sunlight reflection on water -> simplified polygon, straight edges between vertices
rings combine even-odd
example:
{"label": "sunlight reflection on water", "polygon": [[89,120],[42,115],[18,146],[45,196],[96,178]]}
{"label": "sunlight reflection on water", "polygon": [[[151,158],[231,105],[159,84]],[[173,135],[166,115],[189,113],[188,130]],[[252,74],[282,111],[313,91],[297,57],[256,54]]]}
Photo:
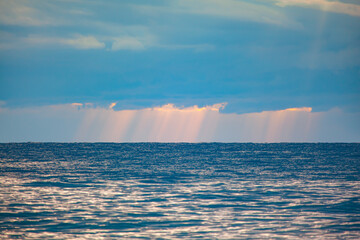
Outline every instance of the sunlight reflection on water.
{"label": "sunlight reflection on water", "polygon": [[[360,185],[358,164],[346,170],[347,158],[352,163],[359,160],[356,156],[351,158],[342,152],[342,161],[327,161],[328,168],[324,169],[323,162],[314,164],[310,170],[303,159],[298,160],[297,168],[289,167],[290,162],[275,160],[284,157],[280,149],[262,159],[257,154],[248,152],[246,156],[232,149],[250,147],[246,145],[233,146],[225,151],[190,150],[186,147],[174,153],[174,145],[163,145],[164,149],[153,149],[145,145],[135,150],[113,149],[106,145],[101,151],[104,158],[90,160],[95,149],[80,157],[69,153],[69,146],[46,146],[49,151],[63,150],[67,153],[58,153],[48,159],[49,152],[42,158],[35,154],[29,159],[15,151],[5,153],[3,144],[2,156],[0,184],[0,220],[1,238],[6,239],[24,238],[29,239],[109,239],[117,237],[138,238],[203,238],[224,239],[247,238],[324,238],[329,239],[348,238],[360,238]],[[317,159],[308,158],[313,162],[320,161],[324,152],[317,150]],[[131,159],[138,159],[133,162],[122,162],[124,152]],[[44,152],[44,146],[31,146],[32,151]],[[188,162],[179,162],[179,156],[196,159]],[[206,145],[205,148],[214,148],[218,150],[218,146]],[[298,151],[292,145],[291,154]],[[150,163],[149,156],[158,161]],[[92,173],[88,169],[98,169]],[[80,145],[79,152],[85,147]]]}

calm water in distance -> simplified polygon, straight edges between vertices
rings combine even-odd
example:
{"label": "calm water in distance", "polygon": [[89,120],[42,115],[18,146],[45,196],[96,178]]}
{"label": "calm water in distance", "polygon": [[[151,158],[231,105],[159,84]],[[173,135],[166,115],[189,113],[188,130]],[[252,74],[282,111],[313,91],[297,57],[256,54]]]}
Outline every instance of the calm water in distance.
{"label": "calm water in distance", "polygon": [[118,238],[133,239],[289,239],[360,239],[360,144],[297,143],[266,144],[238,143],[203,143],[199,144],[171,143],[10,143],[0,145],[0,239],[114,239]]}

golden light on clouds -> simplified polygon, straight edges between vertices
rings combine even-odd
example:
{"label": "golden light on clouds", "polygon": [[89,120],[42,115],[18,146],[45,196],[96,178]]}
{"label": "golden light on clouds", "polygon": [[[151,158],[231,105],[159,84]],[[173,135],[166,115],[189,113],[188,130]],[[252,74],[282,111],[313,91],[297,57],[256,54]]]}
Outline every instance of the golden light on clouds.
{"label": "golden light on clouds", "polygon": [[117,103],[115,102],[114,102],[109,105],[109,109],[113,109],[113,107],[115,107]]}
{"label": "golden light on clouds", "polygon": [[312,110],[312,108],[310,107],[303,107],[301,108],[289,108],[284,110],[280,110],[281,112],[288,111],[296,111],[311,112]]}
{"label": "golden light on clouds", "polygon": [[278,136],[290,135],[297,119],[306,117],[312,110],[310,107],[292,108],[276,111],[265,111],[260,113],[238,114],[226,114],[219,111],[226,106],[226,103],[221,103],[208,106],[200,107],[196,105],[188,107],[177,107],[173,104],[167,104],[162,106],[137,110],[124,110],[114,111],[113,108],[117,103],[111,103],[108,109],[98,108],[87,109],[76,137],[81,140],[91,137],[103,141],[112,141],[114,142],[129,141],[173,142],[187,142],[208,141],[215,140],[218,135],[230,134],[235,141],[237,136],[240,140],[246,135],[250,141],[274,141],[278,140]]}
{"label": "golden light on clouds", "polygon": [[201,128],[205,117],[210,112],[219,113],[219,110],[224,108],[226,103],[215,104],[210,106],[201,107],[195,106],[181,108],[177,107],[173,104],[167,104],[160,107],[148,108],[137,110],[127,110],[113,111],[112,109],[117,103],[111,103],[108,109],[87,109],[82,123],[77,134],[77,138],[82,139],[89,137],[94,137],[93,133],[97,134],[100,141],[149,141],[162,142],[166,141],[173,142],[193,142],[197,140]]}
{"label": "golden light on clouds", "polygon": [[11,141],[44,141],[109,142],[294,142],[327,141],[334,139],[338,141],[357,141],[359,134],[355,127],[360,120],[360,113],[350,113],[344,112],[339,109],[334,109],[324,112],[313,112],[311,107],[289,108],[282,110],[242,114],[232,113],[225,113],[221,111],[227,104],[223,103],[200,107],[196,105],[185,107],[178,107],[173,104],[168,104],[157,107],[132,110],[114,110],[115,102],[105,107],[97,107],[89,103],[66,104],[26,108],[9,109],[2,107],[0,113],[1,126],[0,124],[1,137],[12,136]]}
{"label": "golden light on clouds", "polygon": [[73,103],[70,105],[75,106],[80,106],[80,107],[84,105],[81,103]]}

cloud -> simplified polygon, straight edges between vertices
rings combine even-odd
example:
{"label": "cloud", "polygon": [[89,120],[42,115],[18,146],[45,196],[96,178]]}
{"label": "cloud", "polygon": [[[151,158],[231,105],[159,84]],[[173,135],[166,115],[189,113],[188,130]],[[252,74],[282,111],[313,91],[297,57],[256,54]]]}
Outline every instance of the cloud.
{"label": "cloud", "polygon": [[100,49],[105,47],[105,43],[101,42],[98,40],[93,36],[85,36],[77,34],[72,38],[47,37],[43,36],[35,35],[31,35],[23,40],[25,41],[25,42],[30,44],[39,45],[61,45],[71,47],[78,49]]}
{"label": "cloud", "polygon": [[71,103],[72,106],[76,106],[81,107],[84,105],[81,103]]}
{"label": "cloud", "polygon": [[91,49],[104,48],[105,46],[106,45],[102,42],[98,41],[95,37],[91,36],[82,36],[80,35],[75,38],[65,39],[60,39],[59,42],[61,44],[71,46],[75,48],[82,49]]}
{"label": "cloud", "polygon": [[[116,22],[117,16],[112,15],[104,17],[100,14],[93,14],[95,7],[94,2],[78,4],[74,4],[55,2],[49,2],[16,0],[12,1],[5,0],[0,2],[0,23],[8,25],[33,26],[43,27],[41,31],[30,29],[26,32],[35,33],[24,39],[23,34],[19,35],[15,34],[10,42],[0,41],[0,49],[32,47],[32,44],[55,45],[69,46],[78,49],[96,49],[105,48],[105,42],[110,45],[107,49],[113,51],[120,51],[125,50],[140,51],[152,47],[173,50],[191,49],[197,52],[203,52],[215,49],[214,45],[201,41],[181,43],[180,39],[172,40],[164,33],[160,33],[162,26],[173,23],[149,24],[148,22],[138,25],[134,25],[124,20]],[[154,11],[161,12],[160,17],[167,17],[162,14],[176,14],[185,15],[190,14],[244,21],[248,21],[286,26],[298,27],[299,25],[291,20],[278,9],[270,5],[257,4],[244,1],[226,0],[201,0],[195,1],[186,0],[182,1],[171,1],[166,4],[156,6],[147,4],[102,3],[98,6],[105,12],[111,8],[118,8],[120,12],[131,10],[145,11],[149,14],[154,14]],[[60,34],[50,36],[38,33],[54,25],[62,25],[64,30],[71,29],[76,32],[81,32],[84,34],[68,38]],[[135,18],[141,21],[148,18],[147,14],[136,13]],[[84,33],[84,29],[90,30],[89,34]],[[56,33],[56,29],[47,32]]]}
{"label": "cloud", "polygon": [[156,107],[148,109],[147,110],[157,111],[164,112],[185,112],[183,113],[190,112],[195,112],[212,111],[219,112],[219,110],[224,109],[227,104],[228,103],[220,103],[212,105],[209,106],[199,107],[196,105],[189,107],[179,108],[177,107],[173,104],[167,104],[160,107]]}
{"label": "cloud", "polygon": [[0,142],[19,141],[79,141],[142,142],[146,141],[155,142],[282,142],[316,142],[320,141],[333,142],[360,142],[360,130],[358,124],[360,120],[360,113],[348,113],[335,109],[325,112],[312,112],[311,107],[291,108],[275,111],[266,111],[258,113],[236,114],[226,114],[219,111],[227,105],[222,103],[206,106],[175,107],[172,103],[157,107],[134,110],[113,110],[114,102],[108,107],[93,107],[88,104],[75,103],[68,104],[28,108],[21,108],[13,109],[3,108],[0,112],[0,129],[1,133]]}
{"label": "cloud", "polygon": [[159,43],[154,36],[146,36],[132,37],[124,36],[126,37],[110,38],[112,41],[111,51],[132,50],[137,51],[144,50],[148,48],[155,48],[171,50],[184,50],[189,49],[193,50],[197,52],[202,52],[214,50],[216,46],[209,44],[169,44]]}
{"label": "cloud", "polygon": [[311,112],[312,110],[312,108],[310,107],[302,107],[300,108],[289,108],[284,110],[280,110],[277,112]]}
{"label": "cloud", "polygon": [[295,28],[301,27],[300,24],[290,19],[280,11],[272,8],[263,4],[258,4],[246,1],[226,0],[183,0],[179,1],[170,1],[168,5],[164,6],[155,6],[137,5],[135,8],[141,11],[144,11],[148,13],[168,13],[187,14],[202,15],[206,16],[230,19],[234,20],[247,21],[270,24]]}
{"label": "cloud", "polygon": [[113,109],[116,105],[118,103],[114,102],[109,105],[109,109]]}
{"label": "cloud", "polygon": [[158,43],[158,37],[150,33],[148,29],[143,27],[137,26],[121,26],[122,31],[119,32],[119,36],[115,37],[109,36],[103,38],[111,42],[112,42],[111,51],[129,50],[136,51],[144,50],[153,47],[158,47],[162,45]]}
{"label": "cloud", "polygon": [[145,47],[143,43],[138,39],[134,37],[123,37],[119,38],[115,38],[112,44],[111,50],[113,51],[124,50],[141,50],[145,49]]}
{"label": "cloud", "polygon": [[72,1],[50,1],[34,0],[30,1],[26,0],[0,0],[0,24],[30,27],[44,27],[48,26],[71,25],[86,25],[85,16],[93,16],[93,12],[89,9],[82,9],[87,8],[93,4],[83,2],[79,4]]}
{"label": "cloud", "polygon": [[20,0],[0,0],[0,24],[10,25],[31,26],[37,26],[56,25],[54,19],[47,15],[46,12],[40,10],[32,6],[28,6],[35,2]]}
{"label": "cloud", "polygon": [[360,15],[360,5],[350,3],[346,3],[338,1],[318,0],[276,0],[276,5],[283,7],[288,6],[296,6],[312,8],[324,11],[338,13],[359,17]]}

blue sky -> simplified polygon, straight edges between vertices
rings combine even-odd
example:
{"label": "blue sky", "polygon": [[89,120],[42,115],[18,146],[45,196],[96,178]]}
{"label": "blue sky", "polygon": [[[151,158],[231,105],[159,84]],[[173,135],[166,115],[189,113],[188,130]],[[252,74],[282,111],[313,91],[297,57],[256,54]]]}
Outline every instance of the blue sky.
{"label": "blue sky", "polygon": [[[50,1],[0,0],[0,107],[9,111],[75,103],[91,103],[93,107],[107,108],[112,102],[117,104],[110,109],[115,111],[153,108],[170,104],[182,107],[198,106],[202,107],[227,102],[226,106],[219,111],[224,114],[242,114],[281,110],[292,108],[310,107],[313,112],[330,112],[337,109],[347,114],[357,114],[360,110],[360,5],[358,1],[302,0],[260,0],[256,1],[224,0],[108,1],[82,0]],[[358,118],[353,116],[351,128],[357,134],[348,139],[360,141]],[[6,128],[10,113],[2,111],[2,127]],[[2,140],[11,139],[14,134],[10,132]],[[335,135],[330,140],[337,141]]]}

